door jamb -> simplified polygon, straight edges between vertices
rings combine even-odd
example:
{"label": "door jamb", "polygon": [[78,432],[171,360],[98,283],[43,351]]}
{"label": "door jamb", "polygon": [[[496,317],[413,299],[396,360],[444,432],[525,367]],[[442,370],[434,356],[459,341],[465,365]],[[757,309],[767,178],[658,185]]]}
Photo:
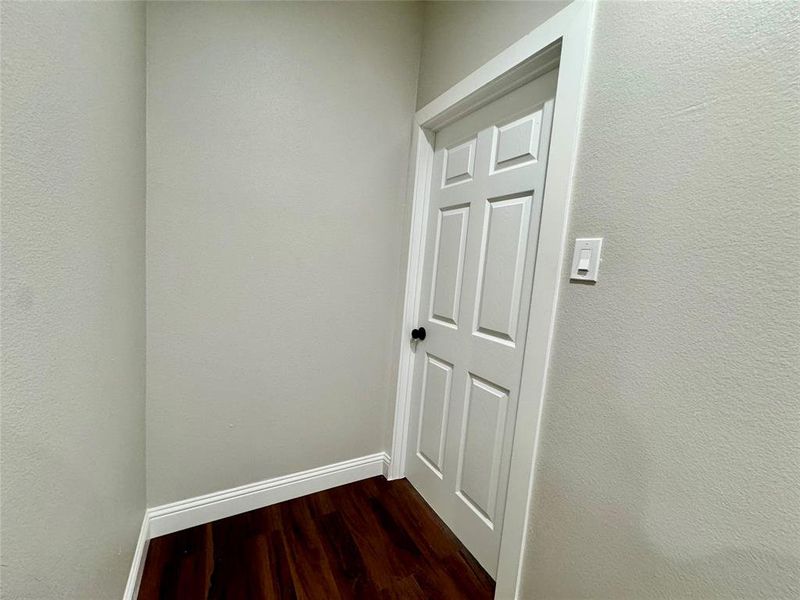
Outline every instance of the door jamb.
{"label": "door jamb", "polygon": [[534,472],[549,358],[565,247],[572,180],[576,162],[578,139],[595,7],[595,1],[576,0],[551,18],[415,113],[412,136],[411,169],[409,174],[412,210],[394,424],[389,479],[404,478],[406,452],[409,436],[412,380],[414,372],[415,353],[406,335],[418,322],[435,131],[459,117],[524,84],[553,67],[554,48],[561,53],[537,253],[523,366],[499,559],[495,598],[518,598],[521,579],[521,568],[534,482]]}

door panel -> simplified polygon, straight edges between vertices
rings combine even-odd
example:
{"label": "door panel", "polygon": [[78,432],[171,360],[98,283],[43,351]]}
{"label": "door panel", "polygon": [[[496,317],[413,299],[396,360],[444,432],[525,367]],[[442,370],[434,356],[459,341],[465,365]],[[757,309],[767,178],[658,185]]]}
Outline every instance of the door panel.
{"label": "door panel", "polygon": [[474,331],[501,343],[513,345],[520,306],[520,296],[522,289],[522,279],[525,263],[532,196],[526,193],[521,196],[508,199],[488,200],[485,212],[482,243],[478,269],[477,307],[474,320]]}
{"label": "door panel", "polygon": [[447,411],[450,399],[453,365],[428,354],[423,375],[424,382],[423,387],[424,391],[421,403],[417,449],[419,456],[428,462],[430,468],[440,475],[442,470],[442,461],[447,423]]}
{"label": "door panel", "polygon": [[493,172],[529,162],[537,159],[541,128],[541,112],[538,112],[498,128],[495,138],[495,149],[492,167]]}
{"label": "door panel", "polygon": [[525,339],[528,320],[557,71],[552,71],[453,123],[436,134],[420,311],[428,337],[417,344],[411,413],[412,434],[417,439],[408,445],[407,474],[409,480],[491,575],[496,573]]}
{"label": "door panel", "polygon": [[431,311],[429,318],[448,326],[457,327],[457,317],[459,310],[469,212],[469,205],[463,205],[438,211],[438,222],[436,234],[436,252],[434,257]]}
{"label": "door panel", "polygon": [[472,178],[474,167],[476,139],[474,138],[451,149],[446,149],[444,157],[445,165],[442,187],[464,182]]}
{"label": "door panel", "polygon": [[465,417],[461,436],[460,461],[458,469],[457,492],[463,499],[487,524],[492,525],[495,517],[495,506],[503,441],[505,430],[505,420],[508,403],[508,391],[498,387],[470,373],[465,404]]}

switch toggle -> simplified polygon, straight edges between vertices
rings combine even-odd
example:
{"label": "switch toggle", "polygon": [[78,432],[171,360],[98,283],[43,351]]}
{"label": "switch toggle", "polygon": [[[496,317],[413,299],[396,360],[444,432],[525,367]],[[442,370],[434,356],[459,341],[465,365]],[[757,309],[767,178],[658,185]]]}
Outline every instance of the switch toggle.
{"label": "switch toggle", "polygon": [[588,274],[589,268],[591,255],[591,251],[587,249],[581,249],[580,254],[577,270],[579,274],[584,275]]}
{"label": "switch toggle", "polygon": [[603,238],[578,238],[575,242],[574,252],[572,266],[570,273],[570,280],[596,282],[597,280]]}

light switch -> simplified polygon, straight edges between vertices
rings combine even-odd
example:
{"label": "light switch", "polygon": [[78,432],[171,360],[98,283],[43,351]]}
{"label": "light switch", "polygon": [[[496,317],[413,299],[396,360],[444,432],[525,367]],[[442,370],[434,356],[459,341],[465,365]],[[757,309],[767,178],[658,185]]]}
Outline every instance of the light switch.
{"label": "light switch", "polygon": [[570,280],[596,282],[597,280],[603,238],[579,238],[575,240],[575,245],[572,266],[570,273]]}

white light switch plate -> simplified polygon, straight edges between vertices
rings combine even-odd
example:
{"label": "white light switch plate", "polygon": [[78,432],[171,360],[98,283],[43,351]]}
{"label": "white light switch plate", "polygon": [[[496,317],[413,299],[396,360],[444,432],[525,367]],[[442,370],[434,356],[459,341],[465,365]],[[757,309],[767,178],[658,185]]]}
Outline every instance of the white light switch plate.
{"label": "white light switch plate", "polygon": [[600,261],[602,244],[603,238],[576,238],[575,243],[570,279],[580,281],[596,282],[597,280]]}

